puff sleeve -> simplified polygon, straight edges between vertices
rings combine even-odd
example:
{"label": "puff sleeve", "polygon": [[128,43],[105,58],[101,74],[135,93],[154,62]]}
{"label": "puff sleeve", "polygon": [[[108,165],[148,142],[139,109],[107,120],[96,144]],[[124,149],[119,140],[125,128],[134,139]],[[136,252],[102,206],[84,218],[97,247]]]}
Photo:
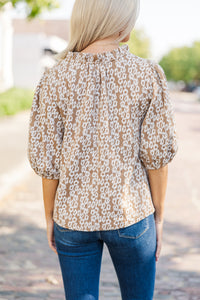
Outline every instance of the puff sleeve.
{"label": "puff sleeve", "polygon": [[169,91],[166,77],[164,71],[160,65],[152,61],[151,60],[152,76],[152,96],[146,113],[141,126],[140,145],[139,156],[144,165],[147,169],[158,169],[162,167],[171,162],[177,152],[178,148],[178,139],[175,120],[172,102],[169,95]]}
{"label": "puff sleeve", "polygon": [[28,141],[28,147],[27,151],[28,159],[32,168],[38,176],[44,177],[48,179],[59,179],[60,173],[60,160],[63,136],[64,132],[64,127],[61,115],[57,104],[55,95],[52,91],[52,85],[48,79],[48,71],[45,71],[42,76],[35,90],[31,109],[29,122]]}

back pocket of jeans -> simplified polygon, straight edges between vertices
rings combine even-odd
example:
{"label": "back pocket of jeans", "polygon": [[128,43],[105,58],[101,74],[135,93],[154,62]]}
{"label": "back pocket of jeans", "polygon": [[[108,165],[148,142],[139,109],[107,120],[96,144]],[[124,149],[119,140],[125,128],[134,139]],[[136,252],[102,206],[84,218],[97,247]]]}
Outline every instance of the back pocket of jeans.
{"label": "back pocket of jeans", "polygon": [[119,237],[129,238],[136,239],[142,236],[149,228],[149,221],[148,217],[146,217],[138,222],[127,227],[118,229],[118,233]]}

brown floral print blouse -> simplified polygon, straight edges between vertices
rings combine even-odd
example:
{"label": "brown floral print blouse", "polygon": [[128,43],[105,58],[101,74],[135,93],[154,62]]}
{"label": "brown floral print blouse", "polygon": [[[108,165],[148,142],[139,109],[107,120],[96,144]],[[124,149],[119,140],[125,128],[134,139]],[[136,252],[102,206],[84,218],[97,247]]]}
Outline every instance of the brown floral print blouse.
{"label": "brown floral print blouse", "polygon": [[68,52],[65,58],[43,73],[35,91],[30,114],[28,145],[28,158],[32,168],[39,176],[51,179],[60,179],[56,193],[53,217],[54,221],[63,227],[74,230],[88,231],[117,229],[131,225],[143,219],[155,211],[150,191],[147,169],[157,169],[169,163],[174,157],[178,150],[177,135],[172,102],[171,102],[166,78],[162,67],[154,61],[139,57],[131,53],[128,44],[123,44],[113,50],[101,53]]}

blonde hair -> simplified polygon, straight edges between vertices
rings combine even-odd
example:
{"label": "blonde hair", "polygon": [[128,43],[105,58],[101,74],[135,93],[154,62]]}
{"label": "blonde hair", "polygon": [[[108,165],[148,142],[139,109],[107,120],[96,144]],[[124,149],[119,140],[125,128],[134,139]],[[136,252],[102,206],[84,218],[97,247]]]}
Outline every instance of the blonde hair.
{"label": "blonde hair", "polygon": [[73,7],[71,16],[70,21],[70,33],[69,42],[67,48],[58,54],[54,56],[56,59],[61,60],[65,58],[68,51],[79,52],[83,50],[92,43],[98,40],[111,37],[117,35],[121,31],[121,35],[115,39],[117,42],[121,42],[132,30],[135,25],[137,19],[139,14],[139,10],[140,4],[139,0],[76,0]]}

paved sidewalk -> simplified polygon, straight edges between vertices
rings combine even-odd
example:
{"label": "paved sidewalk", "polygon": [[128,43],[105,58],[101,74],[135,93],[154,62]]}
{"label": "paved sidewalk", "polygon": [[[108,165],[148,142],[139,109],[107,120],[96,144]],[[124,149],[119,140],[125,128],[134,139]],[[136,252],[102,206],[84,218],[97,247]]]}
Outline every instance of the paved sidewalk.
{"label": "paved sidewalk", "polygon": [[[175,109],[177,127],[179,134],[179,153],[169,165],[169,176],[165,207],[165,219],[162,254],[157,265],[155,295],[154,300],[160,300],[164,299],[171,300],[200,300],[200,294],[200,191],[199,177],[200,161],[200,104],[192,101],[181,102],[176,94]],[[28,170],[24,179],[17,183],[0,201],[0,300],[21,299],[64,300],[64,293],[61,275],[57,256],[49,249],[46,237],[44,213],[43,207],[41,178],[31,170]],[[117,277],[105,244],[104,246],[100,282],[100,300],[121,300]]]}
{"label": "paved sidewalk", "polygon": [[28,126],[30,111],[26,110],[19,113],[14,116],[6,116],[0,118],[0,134],[1,138],[0,151],[0,199],[9,192],[10,188],[21,181],[31,169],[28,163],[27,154],[26,155],[28,132]]}

